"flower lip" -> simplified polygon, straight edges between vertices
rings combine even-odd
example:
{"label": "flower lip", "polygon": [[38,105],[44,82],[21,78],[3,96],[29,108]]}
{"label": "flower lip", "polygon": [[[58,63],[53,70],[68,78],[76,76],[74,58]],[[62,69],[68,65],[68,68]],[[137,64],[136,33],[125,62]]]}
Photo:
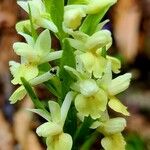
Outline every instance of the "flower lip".
{"label": "flower lip", "polygon": [[95,94],[99,89],[99,88],[96,83],[93,79],[88,79],[90,80],[85,80],[81,81],[79,87],[80,85],[80,90],[81,94],[84,94],[82,95],[89,97],[87,96],[91,96]]}

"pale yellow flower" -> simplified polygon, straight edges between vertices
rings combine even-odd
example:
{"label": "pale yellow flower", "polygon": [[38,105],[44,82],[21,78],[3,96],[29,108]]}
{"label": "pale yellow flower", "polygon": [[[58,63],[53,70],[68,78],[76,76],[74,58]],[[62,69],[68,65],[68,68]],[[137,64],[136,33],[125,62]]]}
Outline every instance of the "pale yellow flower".
{"label": "pale yellow flower", "polygon": [[[74,39],[69,38],[70,43],[72,47],[74,47],[77,51],[75,52],[76,56],[76,60],[77,58],[80,62],[80,64],[78,62],[77,67],[78,70],[78,67],[82,63],[87,72],[92,73],[93,73],[94,77],[99,78],[101,78],[104,71],[106,67],[108,61],[111,61],[112,63],[112,69],[114,73],[118,73],[120,72],[119,70],[121,66],[121,64],[119,60],[115,58],[111,57],[107,55],[106,58],[102,56],[102,48],[106,47],[106,50],[108,50],[111,45],[112,41],[111,34],[108,30],[102,30],[95,33],[91,36],[89,36],[81,32],[75,31],[77,32],[68,31],[73,37]],[[80,69],[83,70],[83,69],[84,68]]]}
{"label": "pale yellow flower", "polygon": [[125,150],[125,147],[126,143],[121,133],[117,133],[117,134],[110,135],[103,138],[101,142],[102,145],[105,150]]}
{"label": "pale yellow flower", "polygon": [[42,32],[37,39],[35,43],[33,39],[33,38],[27,34],[21,33],[20,34],[26,38],[27,43],[22,42],[18,42],[14,43],[13,47],[16,54],[21,56],[21,64],[13,61],[10,61],[9,66],[10,64],[10,70],[14,78],[12,81],[13,84],[21,84],[21,82],[20,78],[23,77],[28,81],[34,78],[38,75],[39,71],[38,69],[38,65],[60,58],[62,54],[62,51],[58,51],[52,52],[51,49],[51,39],[50,34],[48,30],[46,30]]}
{"label": "pale yellow flower", "polygon": [[116,111],[117,112],[121,113],[128,116],[129,114],[128,110],[127,112],[127,107],[122,104],[115,96],[116,95],[127,89],[129,86],[131,78],[131,74],[129,73],[127,73],[118,77],[114,79],[112,79],[111,64],[111,62],[108,62],[106,69],[104,73],[104,76],[100,79],[97,81],[99,86],[107,92],[109,99],[110,99],[108,103],[109,107]]}
{"label": "pale yellow flower", "polygon": [[100,126],[96,129],[103,134],[104,134],[105,137],[102,139],[101,143],[104,149],[107,150],[125,150],[125,147],[126,143],[121,133],[124,129],[126,126],[126,120],[124,118],[118,117],[119,118],[108,119],[108,120],[104,122],[100,122]]}
{"label": "pale yellow flower", "polygon": [[[18,1],[17,4],[21,7],[29,14],[29,7],[30,7],[32,18],[33,24],[35,28],[42,27],[50,30],[54,32],[58,32],[58,30],[56,26],[52,21],[49,13],[46,12],[46,9],[42,1],[40,0],[31,0],[26,2],[24,1]],[[19,29],[16,31],[22,32],[22,28],[24,32],[24,28],[26,28],[26,26],[25,26],[27,22],[24,21],[22,22],[17,25],[17,29]],[[31,25],[29,24],[27,25],[30,27],[29,32],[31,28]]]}
{"label": "pale yellow flower", "polygon": [[59,104],[53,101],[49,101],[49,107],[51,114],[51,120],[47,120],[49,121],[41,125],[37,128],[36,132],[38,135],[46,138],[47,150],[71,150],[73,142],[72,141],[72,137],[68,134],[63,132],[63,128],[67,115],[69,109],[72,101],[74,97],[74,93],[73,92],[69,92],[66,96],[64,101],[60,109]]}
{"label": "pale yellow flower", "polygon": [[76,82],[71,85],[71,89],[79,93],[76,97],[75,100],[75,106],[79,114],[79,115],[88,117],[89,115],[94,119],[96,119],[100,117],[102,112],[103,112],[106,110],[107,100],[107,94],[103,91],[105,90],[100,89],[97,84],[95,80],[93,79],[87,78],[83,75],[82,75],[74,69],[67,66],[65,66],[65,69],[71,74],[75,76],[76,76],[77,80],[77,82]]}
{"label": "pale yellow flower", "polygon": [[64,26],[67,28],[74,30],[78,28],[81,24],[82,18],[86,16],[86,15],[83,8],[79,5],[74,5],[76,6],[72,5],[67,5],[66,7],[65,5],[64,20]]}

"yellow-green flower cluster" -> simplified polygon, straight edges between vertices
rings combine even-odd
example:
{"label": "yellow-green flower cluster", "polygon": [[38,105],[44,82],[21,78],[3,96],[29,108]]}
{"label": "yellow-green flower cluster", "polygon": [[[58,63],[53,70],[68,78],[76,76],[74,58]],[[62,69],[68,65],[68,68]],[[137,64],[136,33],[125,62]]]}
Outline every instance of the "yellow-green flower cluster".
{"label": "yellow-green flower cluster", "polygon": [[[15,53],[21,57],[21,63],[10,61],[10,70],[13,77],[12,82],[15,85],[19,84],[20,87],[14,92],[10,98],[11,103],[15,103],[19,100],[23,99],[27,92],[21,79],[24,78],[33,87],[39,84],[44,83],[55,76],[58,80],[61,88],[63,88],[63,81],[61,73],[64,72],[71,77],[72,81],[67,81],[70,83],[68,87],[70,89],[66,93],[64,99],[62,92],[57,98],[63,102],[48,101],[49,112],[44,107],[30,110],[38,114],[47,120],[47,122],[38,127],[36,131],[39,136],[46,138],[47,150],[71,150],[74,142],[70,133],[65,133],[64,127],[67,120],[68,112],[70,108],[75,106],[78,118],[80,123],[84,122],[85,118],[91,118],[93,122],[89,127],[104,135],[104,137],[101,142],[102,145],[105,150],[125,150],[125,142],[121,133],[124,129],[126,125],[125,119],[120,117],[115,118],[111,118],[108,112],[108,107],[114,111],[123,115],[129,116],[129,112],[127,111],[127,107],[123,105],[117,97],[117,95],[127,89],[130,83],[131,78],[131,74],[129,73],[113,78],[113,73],[115,74],[120,73],[121,63],[119,59],[107,55],[107,51],[111,46],[112,42],[111,31],[102,28],[109,21],[107,20],[96,25],[97,26],[91,34],[87,33],[82,30],[84,24],[89,23],[86,19],[92,16],[98,16],[101,14],[105,14],[109,7],[116,3],[116,0],[68,0],[68,5],[63,6],[64,14],[62,23],[58,25],[58,21],[56,17],[55,19],[57,27],[51,17],[54,14],[50,14],[51,11],[47,11],[46,5],[51,0],[31,0],[27,2],[21,1],[17,2],[30,16],[29,20],[19,22],[16,26],[18,33],[24,37],[27,42],[16,42],[13,46]],[[67,40],[75,60],[74,68],[69,65],[58,65],[56,73],[51,72],[50,69],[41,72],[40,68],[43,64],[50,65],[49,62],[58,59],[67,60],[61,57],[64,57],[64,49],[62,50],[56,51],[51,48],[51,41],[50,30],[60,41],[60,45],[64,48],[63,42]],[[52,91],[57,92],[55,89],[59,88],[58,81],[54,84],[49,86]],[[39,32],[38,28],[42,28],[42,32]],[[74,60],[68,60],[67,63]],[[63,71],[58,72],[63,68]],[[90,25],[92,27],[92,21]],[[53,82],[49,82],[50,85]],[[77,118],[71,118],[75,120]]]}
{"label": "yellow-green flower cluster", "polygon": [[[76,70],[72,68],[66,66],[65,68],[68,72],[76,77],[76,81],[71,85],[71,89],[78,93],[75,99],[74,103],[77,110],[79,118],[83,121],[85,117],[91,116],[91,118],[100,120],[98,125],[97,130],[104,134],[105,138],[101,142],[104,149],[109,150],[114,150],[116,149],[125,150],[125,142],[121,134],[122,130],[125,128],[126,124],[124,118],[119,118],[109,119],[109,117],[103,122],[101,119],[104,113],[107,112],[108,106],[115,111],[127,116],[130,114],[127,110],[127,107],[122,104],[116,97],[116,95],[127,89],[129,85],[131,77],[131,73],[127,73],[118,77],[114,79],[112,77],[112,73],[120,73],[121,64],[119,60],[113,57],[107,55],[103,56],[103,50],[107,51],[110,47],[112,43],[112,39],[110,31],[102,29],[102,27],[95,31],[92,35],[88,35],[77,29],[81,24],[81,19],[87,15],[85,14],[95,14],[99,12],[100,8],[102,8],[113,4],[116,1],[102,1],[94,0],[85,5],[72,5],[66,6],[65,11],[66,9],[65,15],[68,16],[63,18],[67,19],[64,22],[64,30],[73,37],[69,39],[71,46],[75,49],[76,61]],[[75,18],[78,18],[77,24],[73,24]]]}

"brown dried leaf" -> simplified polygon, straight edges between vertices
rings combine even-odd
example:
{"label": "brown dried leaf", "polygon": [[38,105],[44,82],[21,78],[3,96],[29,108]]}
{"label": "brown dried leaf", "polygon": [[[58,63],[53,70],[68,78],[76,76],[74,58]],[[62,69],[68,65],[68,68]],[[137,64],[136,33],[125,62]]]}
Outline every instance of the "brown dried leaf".
{"label": "brown dried leaf", "polygon": [[3,115],[1,111],[0,112],[0,150],[13,150],[14,144],[13,136],[11,130],[10,131],[10,126],[8,122],[5,121],[7,120],[5,120]]}

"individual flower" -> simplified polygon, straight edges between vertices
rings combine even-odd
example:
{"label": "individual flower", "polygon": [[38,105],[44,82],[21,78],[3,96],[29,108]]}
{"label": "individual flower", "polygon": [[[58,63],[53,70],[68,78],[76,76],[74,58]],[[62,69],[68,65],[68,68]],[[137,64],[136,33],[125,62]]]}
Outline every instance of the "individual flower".
{"label": "individual flower", "polygon": [[[9,99],[11,103],[12,104],[16,103],[18,100],[22,100],[25,96],[27,93],[23,85],[22,85],[16,89]],[[55,76],[49,72],[47,72],[43,74],[38,76],[39,77],[32,78],[34,79],[29,80],[29,83],[33,86],[40,84],[49,80],[53,77]]]}
{"label": "individual flower", "polygon": [[127,112],[127,107],[122,104],[115,96],[116,95],[127,89],[129,86],[131,78],[131,73],[127,73],[123,75],[121,75],[114,79],[112,79],[111,64],[111,62],[108,62],[106,69],[104,73],[104,76],[100,79],[97,80],[98,85],[107,92],[109,99],[110,99],[108,103],[109,107],[116,111],[117,112],[121,113],[128,116],[129,114],[128,110]]}
{"label": "individual flower", "polygon": [[23,77],[28,81],[34,78],[38,75],[39,71],[38,70],[38,65],[60,58],[62,54],[62,51],[57,51],[53,52],[51,49],[51,38],[48,30],[46,30],[42,32],[37,39],[35,43],[34,40],[31,36],[23,33],[19,33],[24,36],[27,42],[27,43],[22,42],[18,42],[14,43],[13,47],[16,54],[21,56],[21,64],[13,61],[10,61],[10,70],[14,78],[12,81],[13,84],[21,84],[21,82],[20,78]]}
{"label": "individual flower", "polygon": [[82,18],[86,16],[86,15],[83,8],[79,5],[69,5],[65,6],[64,18],[64,22],[63,23],[65,27],[73,30],[77,29],[81,24]]}
{"label": "individual flower", "polygon": [[[42,27],[50,30],[54,32],[58,32],[58,30],[55,24],[52,22],[50,14],[46,12],[46,9],[42,1],[43,0],[31,0],[26,2],[24,1],[19,1],[17,2],[20,7],[21,7],[29,14],[31,10],[31,13],[33,24],[35,28]],[[20,24],[17,26],[21,26],[21,25],[24,27],[19,27],[16,29],[20,29],[25,27],[25,24],[23,24],[24,22]]]}
{"label": "individual flower", "polygon": [[126,143],[121,133],[124,129],[126,126],[126,121],[125,119],[120,117],[115,118],[111,118],[111,120],[108,115],[108,112],[104,112],[101,117],[101,118],[98,119],[98,120],[94,122],[90,128],[95,129],[99,132],[103,134],[105,136],[102,140],[101,143],[104,149],[107,150],[125,150],[125,147]]}
{"label": "individual flower", "polygon": [[101,142],[102,145],[105,150],[125,150],[125,147],[126,143],[124,139],[124,138],[121,133],[117,133],[115,134],[109,135],[103,138]]}
{"label": "individual flower", "polygon": [[[102,54],[104,47],[107,51],[111,45],[112,41],[111,35],[110,31],[106,30],[101,30],[91,35],[93,36],[88,36],[87,34],[80,32],[74,32],[68,31],[73,37],[74,39],[69,38],[70,43],[72,47],[74,47],[77,51],[75,52],[76,56],[76,59],[80,60],[80,63],[83,63],[84,68],[90,73],[93,73],[94,77],[97,78],[101,78],[104,71],[109,60],[112,62],[112,69],[114,73],[118,73],[120,72],[119,70],[121,66],[121,64],[119,60],[115,58],[111,57],[107,55],[105,58]],[[78,63],[77,67],[78,69],[78,65],[79,65]]]}
{"label": "individual flower", "polygon": [[103,122],[101,122],[101,123],[97,130],[105,136],[102,140],[101,143],[104,149],[107,150],[125,150],[125,147],[126,143],[121,133],[124,129],[126,125],[126,120],[123,118],[117,117],[119,118],[108,119],[107,121]]}
{"label": "individual flower", "polygon": [[[47,122],[41,125],[37,128],[36,132],[38,135],[46,138],[47,150],[71,150],[72,146],[72,137],[68,134],[63,132],[63,128],[66,118],[67,114],[71,104],[71,100],[72,101],[74,97],[74,93],[73,92],[69,92],[66,96],[64,101],[60,109],[59,104],[53,101],[49,101],[49,106],[51,117],[51,119]],[[47,119],[47,118],[48,117],[44,118]],[[43,116],[42,114],[41,116]]]}
{"label": "individual flower", "polygon": [[77,79],[77,81],[71,85],[71,89],[79,93],[77,95],[74,102],[75,104],[75,106],[79,114],[79,115],[88,117],[89,115],[94,119],[96,119],[100,117],[102,112],[103,112],[106,110],[107,100],[107,96],[105,92],[100,88],[98,86],[95,80],[90,78],[88,78],[83,75],[82,75],[74,69],[67,66],[65,66],[65,68],[69,73],[75,75]]}

